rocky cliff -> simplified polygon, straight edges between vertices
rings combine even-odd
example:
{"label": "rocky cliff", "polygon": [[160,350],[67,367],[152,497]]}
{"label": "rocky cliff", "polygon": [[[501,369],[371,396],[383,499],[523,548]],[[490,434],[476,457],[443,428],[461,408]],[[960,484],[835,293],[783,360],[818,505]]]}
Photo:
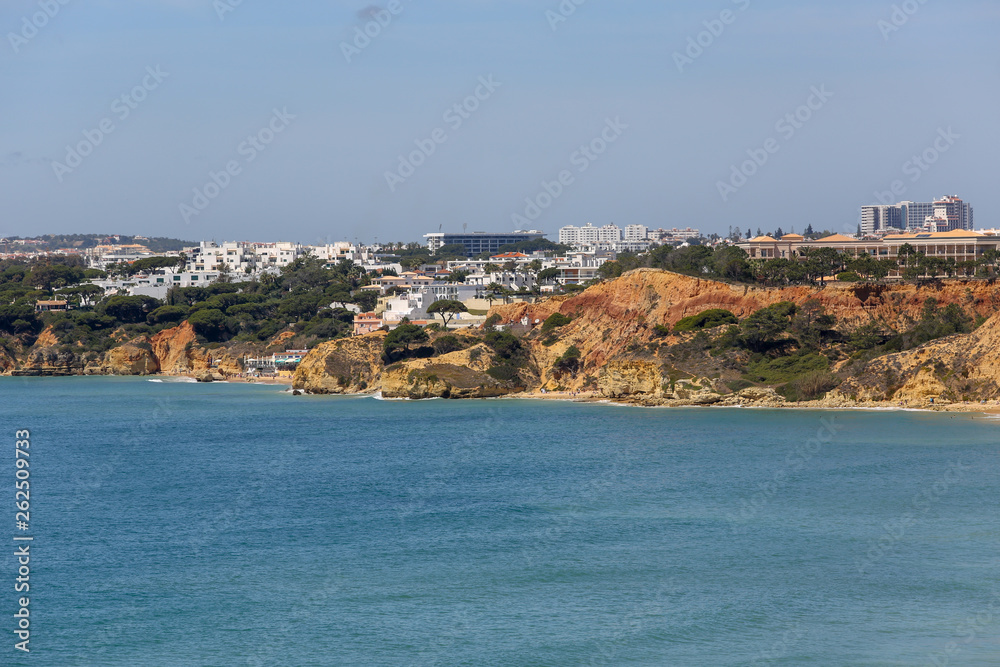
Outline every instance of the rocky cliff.
{"label": "rocky cliff", "polygon": [[44,330],[19,361],[0,349],[0,368],[8,372],[27,375],[148,375],[158,373],[173,375],[194,375],[213,371],[219,374],[236,374],[243,370],[239,359],[224,349],[207,350],[198,343],[193,328],[186,322],[179,326],[164,330],[150,338],[146,336],[130,337],[121,330],[111,333],[110,337],[119,344],[103,353],[85,351],[77,345],[60,345],[51,328]]}
{"label": "rocky cliff", "polygon": [[995,400],[1000,398],[1000,315],[994,315],[973,333],[936,340],[915,349],[874,359],[859,373],[849,378],[832,393],[830,397],[853,401],[887,401],[909,404],[925,404],[932,398],[938,401],[962,401]]}
{"label": "rocky cliff", "polygon": [[491,365],[492,350],[481,344],[469,349],[450,353],[431,359],[410,360],[392,365],[385,369],[381,377],[381,392],[385,398],[411,398],[415,399],[436,398],[484,398],[502,396],[524,389],[521,383],[505,383],[494,378],[486,372]]}
{"label": "rocky cliff", "polygon": [[183,322],[180,326],[164,330],[150,338],[153,356],[157,359],[160,372],[170,375],[195,375],[211,371],[224,375],[232,375],[242,372],[242,366],[238,357],[223,349],[213,350],[204,349],[198,344],[194,328],[187,322]]}
{"label": "rocky cliff", "polygon": [[293,381],[293,388],[317,394],[346,394],[377,390],[380,386],[383,344],[386,334],[383,330],[362,336],[326,342],[311,350],[298,366]]}
{"label": "rocky cliff", "polygon": [[[596,285],[575,296],[553,298],[536,304],[519,303],[494,307],[491,311],[506,324],[521,323],[525,317],[531,323],[540,323],[555,312],[574,318],[572,322],[558,330],[558,343],[543,345],[536,336],[531,344],[532,354],[541,376],[541,384],[549,389],[592,390],[599,381],[608,387],[607,393],[617,393],[616,383],[637,381],[640,393],[657,381],[649,368],[634,379],[626,379],[632,370],[617,378],[610,365],[644,359],[643,349],[653,344],[676,344],[684,340],[675,336],[657,338],[654,331],[656,325],[672,326],[682,318],[717,308],[729,310],[742,319],[762,308],[785,300],[800,305],[811,299],[817,299],[828,313],[836,317],[839,327],[849,329],[874,320],[902,330],[919,319],[927,298],[934,297],[942,306],[954,303],[979,316],[987,317],[1000,310],[1000,287],[992,281],[951,281],[919,286],[910,284],[870,285],[831,284],[825,287],[805,287],[768,288],[706,280],[654,269],[639,269],[614,280]],[[582,368],[574,374],[555,373],[550,369],[571,344],[581,351]]]}
{"label": "rocky cliff", "polygon": [[105,355],[104,362],[98,367],[103,371],[99,374],[124,375],[149,375],[160,371],[159,365],[148,345],[127,344],[112,349]]}

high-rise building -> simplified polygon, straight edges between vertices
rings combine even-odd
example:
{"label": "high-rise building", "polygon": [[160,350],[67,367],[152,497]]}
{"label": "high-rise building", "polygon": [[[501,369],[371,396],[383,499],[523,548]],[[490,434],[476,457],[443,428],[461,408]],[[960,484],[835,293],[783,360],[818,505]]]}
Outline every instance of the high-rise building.
{"label": "high-rise building", "polygon": [[956,196],[950,195],[934,202],[933,218],[946,222],[946,229],[938,231],[949,231],[957,229],[968,230],[973,230],[973,211],[971,205],[965,203]]}
{"label": "high-rise building", "polygon": [[898,206],[884,205],[874,205],[870,206],[863,206],[861,210],[862,214],[861,224],[862,234],[870,235],[891,229],[905,230],[905,226],[903,222],[902,211]]}
{"label": "high-rise building", "polygon": [[915,231],[934,226],[934,230],[948,231],[956,229],[973,230],[973,207],[955,196],[947,196],[933,202],[922,202],[904,201],[894,205],[871,205],[861,207],[861,222],[862,232],[866,234],[889,231],[894,229]]}

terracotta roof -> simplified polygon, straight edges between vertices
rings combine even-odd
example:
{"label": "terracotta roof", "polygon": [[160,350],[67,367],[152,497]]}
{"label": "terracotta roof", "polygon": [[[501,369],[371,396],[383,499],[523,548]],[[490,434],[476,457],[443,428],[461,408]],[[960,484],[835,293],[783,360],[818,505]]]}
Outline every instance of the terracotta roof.
{"label": "terracotta roof", "polygon": [[804,240],[804,236],[792,233],[786,234],[781,237],[781,240]]}
{"label": "terracotta roof", "polygon": [[751,243],[757,243],[776,242],[776,239],[766,235],[764,236],[759,236],[754,238],[749,241]]}
{"label": "terracotta roof", "polygon": [[884,239],[900,240],[909,239],[927,240],[928,239],[948,239],[978,237],[986,236],[978,232],[967,230],[952,230],[947,232],[937,232],[933,233],[927,232],[921,232],[891,235],[887,235]]}
{"label": "terracotta roof", "polygon": [[852,242],[856,242],[859,240],[839,234],[833,234],[833,235],[817,240],[816,243],[829,243]]}

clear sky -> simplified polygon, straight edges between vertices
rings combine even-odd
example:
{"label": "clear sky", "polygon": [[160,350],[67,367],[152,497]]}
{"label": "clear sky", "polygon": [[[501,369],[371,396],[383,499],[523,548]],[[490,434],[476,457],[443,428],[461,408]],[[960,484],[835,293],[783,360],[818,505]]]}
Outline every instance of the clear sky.
{"label": "clear sky", "polygon": [[[0,5],[0,110],[0,235],[89,232],[156,235],[196,240],[413,241],[432,231],[507,231],[528,225],[554,235],[566,224],[684,226],[725,234],[730,228],[855,230],[861,205],[884,199],[924,201],[954,193],[975,205],[977,227],[1000,226],[997,187],[1000,2],[945,0],[803,2],[751,0],[682,1],[596,0],[288,0],[4,0]],[[375,37],[355,40],[365,26]]]}

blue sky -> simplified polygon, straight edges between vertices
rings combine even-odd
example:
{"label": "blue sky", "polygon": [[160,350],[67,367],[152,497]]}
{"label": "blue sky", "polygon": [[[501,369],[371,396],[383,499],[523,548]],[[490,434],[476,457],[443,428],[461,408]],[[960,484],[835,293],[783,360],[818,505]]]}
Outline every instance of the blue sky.
{"label": "blue sky", "polygon": [[[0,235],[88,232],[158,235],[195,240],[412,241],[433,230],[506,231],[529,224],[554,236],[561,225],[585,223],[699,228],[706,231],[824,228],[853,232],[860,208],[897,183],[898,199],[924,200],[955,193],[975,205],[977,227],[1000,226],[993,182],[1000,129],[997,121],[1000,9],[996,2],[925,0],[825,3],[748,0],[693,2],[514,0],[400,0],[399,11],[364,48],[345,56],[343,48],[389,1],[244,1],[221,16],[214,0],[62,0],[5,0],[0,6],[0,80],[4,123],[0,127]],[[416,141],[435,148],[410,174],[399,162],[418,149]],[[48,4],[52,14],[35,33],[25,25]],[[448,110],[477,93],[460,125]],[[677,58],[699,37],[704,46],[678,65]],[[611,143],[601,137],[610,119],[620,129]],[[576,7],[565,21],[552,22],[561,5]],[[74,163],[66,148],[81,145],[87,154]],[[777,125],[781,118],[797,112],[803,120]],[[926,151],[933,165],[910,162]],[[583,158],[580,147],[605,150]]]}

